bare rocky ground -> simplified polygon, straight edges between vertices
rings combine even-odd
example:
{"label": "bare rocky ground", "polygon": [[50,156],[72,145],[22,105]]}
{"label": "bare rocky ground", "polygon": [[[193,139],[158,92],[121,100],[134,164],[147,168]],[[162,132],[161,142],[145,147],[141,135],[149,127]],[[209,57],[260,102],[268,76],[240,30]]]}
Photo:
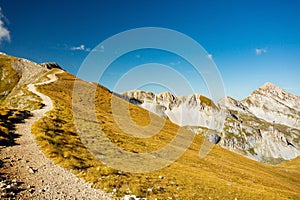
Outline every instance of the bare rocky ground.
{"label": "bare rocky ground", "polygon": [[[20,199],[24,200],[29,199],[66,199],[71,200],[80,199],[89,199],[93,200],[98,199],[111,199],[110,195],[103,192],[103,191],[92,188],[91,184],[80,179],[70,172],[60,167],[47,158],[38,147],[35,141],[34,136],[31,132],[31,126],[47,112],[53,108],[52,102],[50,98],[36,91],[34,85],[28,85],[29,90],[33,92],[42,98],[45,105],[42,109],[33,111],[33,116],[25,121],[23,124],[17,124],[15,133],[21,136],[15,139],[16,145],[5,147],[0,147],[0,199]],[[46,84],[56,80],[55,75],[49,76],[51,80],[41,84]]]}

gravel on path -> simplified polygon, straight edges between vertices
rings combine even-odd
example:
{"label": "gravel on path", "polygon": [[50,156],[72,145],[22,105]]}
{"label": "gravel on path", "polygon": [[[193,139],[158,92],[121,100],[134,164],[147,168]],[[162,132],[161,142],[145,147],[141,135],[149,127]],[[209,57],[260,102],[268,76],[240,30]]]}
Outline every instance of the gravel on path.
{"label": "gravel on path", "polygon": [[[0,165],[1,173],[7,174],[7,178],[3,179],[0,178],[0,199],[20,199],[24,200],[29,199],[54,199],[81,200],[112,199],[110,195],[100,190],[92,188],[92,184],[78,178],[71,172],[57,165],[44,155],[44,154],[39,148],[31,131],[31,126],[38,120],[45,115],[46,112],[51,110],[53,106],[51,99],[47,96],[37,91],[36,90],[34,84],[29,84],[28,89],[32,92],[41,97],[45,106],[41,109],[32,112],[33,116],[30,118],[25,120],[25,123],[17,124],[16,127],[15,133],[20,135],[20,137],[15,139],[17,145],[5,147],[0,147]],[[57,80],[56,76],[52,74],[49,75],[50,80],[40,84],[47,84]]]}

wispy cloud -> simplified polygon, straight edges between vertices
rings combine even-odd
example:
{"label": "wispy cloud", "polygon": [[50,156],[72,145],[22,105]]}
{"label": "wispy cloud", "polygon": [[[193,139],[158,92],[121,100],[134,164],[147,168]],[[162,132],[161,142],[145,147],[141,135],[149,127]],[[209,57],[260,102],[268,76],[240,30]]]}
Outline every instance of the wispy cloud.
{"label": "wispy cloud", "polygon": [[3,19],[6,19],[2,12],[1,6],[0,8],[0,43],[4,40],[10,41],[10,31],[4,26],[4,22]]}
{"label": "wispy cloud", "polygon": [[104,52],[105,48],[104,45],[100,45],[102,46],[98,46],[90,51],[94,52]]}
{"label": "wispy cloud", "polygon": [[86,47],[86,46],[82,44],[78,46],[74,46],[70,48],[70,50],[75,51],[85,51],[89,52],[91,49]]}
{"label": "wispy cloud", "polygon": [[255,51],[256,55],[260,55],[264,53],[267,53],[267,48],[256,48]]}

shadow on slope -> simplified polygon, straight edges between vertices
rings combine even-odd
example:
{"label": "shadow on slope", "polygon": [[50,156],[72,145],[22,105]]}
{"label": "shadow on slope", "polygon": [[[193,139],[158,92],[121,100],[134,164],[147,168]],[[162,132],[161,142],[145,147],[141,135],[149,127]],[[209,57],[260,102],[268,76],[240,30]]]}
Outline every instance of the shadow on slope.
{"label": "shadow on slope", "polygon": [[16,138],[20,137],[20,135],[15,133],[15,125],[19,123],[24,123],[24,120],[32,116],[30,112],[28,111],[22,111],[14,109],[2,108],[0,108],[0,146],[9,146],[16,145],[15,140]]}

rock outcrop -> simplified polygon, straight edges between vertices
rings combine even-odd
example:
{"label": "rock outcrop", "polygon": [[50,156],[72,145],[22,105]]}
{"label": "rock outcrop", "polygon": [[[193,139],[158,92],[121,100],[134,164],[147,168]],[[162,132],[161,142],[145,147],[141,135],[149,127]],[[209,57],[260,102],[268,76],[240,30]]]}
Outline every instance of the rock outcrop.
{"label": "rock outcrop", "polygon": [[43,67],[44,67],[49,70],[56,68],[58,69],[62,69],[61,65],[60,67],[56,62],[47,62],[39,64]]}

